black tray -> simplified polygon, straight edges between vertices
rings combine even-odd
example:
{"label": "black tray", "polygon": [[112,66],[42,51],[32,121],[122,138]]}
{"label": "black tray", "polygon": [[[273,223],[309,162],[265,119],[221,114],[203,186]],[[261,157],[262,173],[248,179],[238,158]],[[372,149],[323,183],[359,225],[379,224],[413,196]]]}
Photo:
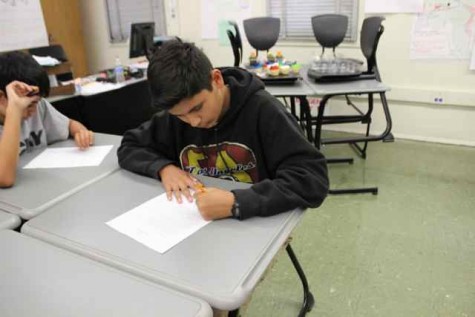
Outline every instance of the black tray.
{"label": "black tray", "polygon": [[245,69],[254,74],[263,81],[265,85],[283,85],[287,84],[288,85],[293,84],[299,79],[302,77],[298,74],[296,74],[291,71],[288,75],[284,75],[272,76],[270,74],[266,73],[258,73],[256,68],[254,68],[250,67],[249,64],[245,65]]}
{"label": "black tray", "polygon": [[336,82],[347,81],[356,80],[360,79],[360,77],[362,73],[361,72],[332,74],[324,73],[312,72],[310,69],[307,74],[309,78],[313,79],[317,82]]}
{"label": "black tray", "polygon": [[348,81],[356,79],[362,74],[361,65],[362,67],[362,62],[358,60],[352,59],[338,59],[331,61],[322,61],[313,63],[307,72],[308,77],[313,79],[318,82],[329,82]]}
{"label": "black tray", "polygon": [[265,75],[267,76],[257,76],[267,85],[271,85],[276,84],[274,85],[290,84],[294,84],[297,80],[301,78],[300,76],[296,75],[287,75],[271,76]]}

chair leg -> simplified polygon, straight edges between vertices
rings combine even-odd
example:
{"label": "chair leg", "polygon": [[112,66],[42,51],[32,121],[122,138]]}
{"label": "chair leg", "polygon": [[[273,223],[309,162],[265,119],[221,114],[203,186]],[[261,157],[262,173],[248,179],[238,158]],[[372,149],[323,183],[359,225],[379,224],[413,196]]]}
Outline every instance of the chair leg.
{"label": "chair leg", "polygon": [[327,158],[326,160],[327,164],[334,164],[345,163],[352,164],[354,163],[354,159],[352,158]]}
{"label": "chair leg", "polygon": [[342,189],[331,189],[329,190],[329,194],[336,195],[349,194],[353,194],[370,193],[374,195],[377,195],[378,193],[378,187],[368,187],[364,188],[360,188]]}
{"label": "chair leg", "polygon": [[303,303],[300,311],[297,317],[305,317],[306,313],[311,311],[315,304],[315,300],[312,294],[309,289],[308,283],[304,272],[300,265],[296,256],[291,247],[290,243],[286,246],[286,250],[295,268],[302,283],[304,296]]}

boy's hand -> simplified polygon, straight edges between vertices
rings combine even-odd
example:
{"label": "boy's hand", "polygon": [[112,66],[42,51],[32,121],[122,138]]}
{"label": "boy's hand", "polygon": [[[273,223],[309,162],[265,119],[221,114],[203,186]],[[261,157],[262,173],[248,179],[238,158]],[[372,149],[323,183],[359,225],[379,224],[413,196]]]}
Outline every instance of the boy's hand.
{"label": "boy's hand", "polygon": [[178,203],[182,203],[182,194],[188,201],[192,202],[193,198],[190,192],[190,188],[194,188],[197,181],[191,174],[182,170],[174,165],[170,164],[162,168],[159,172],[162,184],[165,188],[168,200],[171,200],[174,195]]}
{"label": "boy's hand", "polygon": [[82,129],[75,133],[74,138],[76,145],[82,150],[86,149],[94,143],[94,133],[91,131],[86,129]]}
{"label": "boy's hand", "polygon": [[35,102],[36,102],[41,98],[38,95],[28,96],[29,93],[35,93],[39,92],[38,87],[28,85],[22,82],[14,81],[6,86],[6,91],[7,95],[8,103],[10,109],[17,109],[22,111],[26,109],[30,105]]}
{"label": "boy's hand", "polygon": [[235,199],[233,193],[229,191],[216,188],[211,188],[207,187],[201,191],[197,191],[194,195],[195,200],[202,217],[206,220],[211,220],[225,218],[232,216],[231,209]]}

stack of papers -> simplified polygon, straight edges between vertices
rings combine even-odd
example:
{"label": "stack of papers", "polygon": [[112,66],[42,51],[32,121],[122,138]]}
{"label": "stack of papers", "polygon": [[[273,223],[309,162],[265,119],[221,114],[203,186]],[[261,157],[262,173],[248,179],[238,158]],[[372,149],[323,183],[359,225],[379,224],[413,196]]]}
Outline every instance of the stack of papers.
{"label": "stack of papers", "polygon": [[121,87],[125,86],[125,83],[123,83],[117,84],[113,83],[91,82],[81,86],[80,94],[85,96],[92,95],[113,90],[121,88]]}
{"label": "stack of papers", "polygon": [[32,57],[42,66],[53,66],[61,64],[61,62],[57,59],[50,56],[46,56],[42,57],[43,56],[37,56],[33,55]]}

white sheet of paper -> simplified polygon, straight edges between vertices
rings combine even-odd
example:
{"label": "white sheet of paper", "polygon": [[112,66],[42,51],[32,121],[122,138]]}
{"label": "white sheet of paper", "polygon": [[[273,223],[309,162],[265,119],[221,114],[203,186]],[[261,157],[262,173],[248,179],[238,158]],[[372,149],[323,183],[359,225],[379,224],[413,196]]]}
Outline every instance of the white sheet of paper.
{"label": "white sheet of paper", "polygon": [[81,86],[81,95],[86,96],[93,95],[109,91],[115,90],[121,88],[125,86],[125,83],[107,83],[95,82],[91,82]]}
{"label": "white sheet of paper", "polygon": [[44,168],[68,168],[75,167],[96,166],[100,165],[103,160],[113,147],[113,145],[103,145],[101,146],[92,146],[85,150],[81,150],[76,147],[71,147],[49,148],[46,149],[26,165],[24,167],[25,169]]}
{"label": "white sheet of paper", "polygon": [[123,214],[105,223],[110,227],[156,251],[162,254],[206,225],[211,222],[203,219],[200,214],[195,202],[184,201],[180,204],[174,200],[170,201],[167,199],[166,194],[162,194]]}

